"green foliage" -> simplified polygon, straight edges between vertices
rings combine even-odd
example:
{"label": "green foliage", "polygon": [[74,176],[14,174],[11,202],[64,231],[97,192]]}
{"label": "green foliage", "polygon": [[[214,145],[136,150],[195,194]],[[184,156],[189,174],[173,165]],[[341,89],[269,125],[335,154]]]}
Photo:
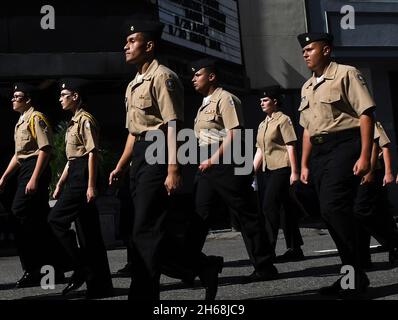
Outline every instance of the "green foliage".
{"label": "green foliage", "polygon": [[[68,121],[61,121],[56,127],[54,135],[54,146],[52,159],[50,163],[51,170],[52,174],[52,180],[50,186],[50,195],[51,197],[55,189],[56,184],[61,176],[65,166],[67,162],[65,150],[66,149],[65,140],[65,136],[68,126]],[[106,187],[107,183],[107,178],[109,174],[113,169],[116,163],[117,159],[116,155],[110,151],[109,144],[110,143],[104,142],[99,144],[104,147],[99,150],[98,173],[99,171],[98,183],[100,188]]]}
{"label": "green foliage", "polygon": [[64,168],[67,162],[65,150],[66,146],[65,141],[65,136],[68,125],[68,121],[61,121],[56,127],[54,134],[53,142],[54,144],[53,149],[53,153],[52,158],[50,164],[52,176],[50,187],[50,197],[55,189],[56,184],[62,174]]}

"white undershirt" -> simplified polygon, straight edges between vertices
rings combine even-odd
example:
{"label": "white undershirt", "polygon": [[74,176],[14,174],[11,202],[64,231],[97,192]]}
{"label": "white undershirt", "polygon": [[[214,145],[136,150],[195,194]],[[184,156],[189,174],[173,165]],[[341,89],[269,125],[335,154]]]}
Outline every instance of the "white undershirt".
{"label": "white undershirt", "polygon": [[324,76],[323,74],[322,76],[318,77],[316,77],[316,82],[319,83],[323,80]]}
{"label": "white undershirt", "polygon": [[210,100],[211,99],[211,95],[204,97],[203,100],[202,105],[206,105]]}

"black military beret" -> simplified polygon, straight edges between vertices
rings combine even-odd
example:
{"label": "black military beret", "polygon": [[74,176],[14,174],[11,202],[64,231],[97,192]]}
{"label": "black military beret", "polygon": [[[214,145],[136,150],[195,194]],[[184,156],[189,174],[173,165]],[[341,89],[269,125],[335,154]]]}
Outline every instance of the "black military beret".
{"label": "black military beret", "polygon": [[64,78],[59,81],[60,90],[68,90],[74,92],[81,93],[87,87],[88,83],[88,81],[84,79],[78,78]]}
{"label": "black military beret", "polygon": [[30,95],[34,93],[37,89],[36,87],[30,84],[26,83],[19,82],[21,83],[15,83],[13,87],[13,92],[15,92],[19,91],[25,93],[26,95]]}
{"label": "black military beret", "polygon": [[297,38],[302,48],[313,42],[320,41],[325,41],[329,43],[329,44],[333,44],[333,35],[328,33],[305,33],[298,35]]}
{"label": "black military beret", "polygon": [[275,85],[273,86],[269,86],[262,89],[261,90],[261,96],[265,98],[266,97],[268,97],[272,99],[279,98],[283,94],[283,90],[279,85]]}
{"label": "black military beret", "polygon": [[202,58],[204,59],[197,60],[193,62],[190,64],[192,72],[196,72],[201,69],[204,68],[211,68],[215,71],[217,70],[216,65],[217,67],[217,59],[213,58]]}
{"label": "black military beret", "polygon": [[125,22],[125,30],[126,36],[139,32],[144,32],[152,36],[157,39],[160,39],[164,26],[164,24],[158,21],[152,20],[151,20],[130,19]]}

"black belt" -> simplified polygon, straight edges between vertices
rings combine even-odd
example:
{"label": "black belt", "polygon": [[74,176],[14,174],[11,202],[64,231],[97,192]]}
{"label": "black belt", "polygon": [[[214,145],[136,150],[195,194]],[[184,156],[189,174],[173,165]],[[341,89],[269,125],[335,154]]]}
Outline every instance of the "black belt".
{"label": "black belt", "polygon": [[[153,142],[154,140],[154,138],[152,137],[148,139],[146,139],[146,134],[150,131],[145,131],[139,134],[135,135],[134,134],[135,140],[135,142],[140,141],[146,141]],[[160,131],[162,131],[165,135],[165,132],[161,130],[157,130]]]}
{"label": "black belt", "polygon": [[313,145],[318,145],[326,143],[332,141],[336,141],[347,138],[351,137],[360,136],[360,129],[358,128],[352,128],[354,129],[349,129],[336,132],[327,133],[316,135],[310,137],[310,140]]}

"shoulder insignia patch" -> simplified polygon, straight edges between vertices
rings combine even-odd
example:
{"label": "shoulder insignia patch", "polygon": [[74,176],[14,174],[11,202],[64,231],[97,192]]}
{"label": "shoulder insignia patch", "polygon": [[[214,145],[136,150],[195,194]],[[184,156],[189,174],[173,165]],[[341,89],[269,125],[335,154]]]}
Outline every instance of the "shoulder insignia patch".
{"label": "shoulder insignia patch", "polygon": [[230,97],[229,102],[230,105],[234,107],[235,105],[232,97]]}
{"label": "shoulder insignia patch", "polygon": [[41,119],[39,121],[39,126],[43,129],[47,129],[47,126],[45,122]]}
{"label": "shoulder insignia patch", "polygon": [[168,91],[174,91],[175,89],[175,83],[173,79],[171,78],[170,78],[166,80],[165,83],[166,87]]}
{"label": "shoulder insignia patch", "polygon": [[90,129],[90,123],[87,119],[87,121],[85,121],[85,127],[86,129]]}
{"label": "shoulder insignia patch", "polygon": [[288,122],[289,125],[293,125],[293,124],[290,118],[289,117],[287,118]]}

